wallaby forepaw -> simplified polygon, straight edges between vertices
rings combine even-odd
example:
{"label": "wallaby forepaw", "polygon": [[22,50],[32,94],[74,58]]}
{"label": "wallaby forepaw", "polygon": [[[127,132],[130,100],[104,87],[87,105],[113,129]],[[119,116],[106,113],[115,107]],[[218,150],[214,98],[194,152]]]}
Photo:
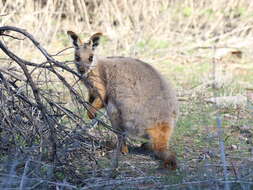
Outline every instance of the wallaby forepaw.
{"label": "wallaby forepaw", "polygon": [[170,170],[176,170],[177,168],[177,161],[175,156],[173,155],[171,155],[168,159],[164,161],[164,167]]}
{"label": "wallaby forepaw", "polygon": [[94,119],[96,116],[96,114],[89,111],[87,113],[89,119]]}

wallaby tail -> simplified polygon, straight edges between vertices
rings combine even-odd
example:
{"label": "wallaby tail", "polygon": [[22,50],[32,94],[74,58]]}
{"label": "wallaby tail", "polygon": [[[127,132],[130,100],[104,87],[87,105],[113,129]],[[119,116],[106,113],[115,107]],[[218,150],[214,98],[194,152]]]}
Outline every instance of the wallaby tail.
{"label": "wallaby tail", "polygon": [[157,123],[152,127],[148,129],[147,130],[150,140],[150,147],[154,152],[156,156],[160,159],[164,161],[164,165],[165,167],[170,169],[175,170],[177,167],[176,157],[174,153],[172,153],[169,149],[169,141],[173,131],[174,126],[169,124],[168,122],[159,122],[161,123]]}

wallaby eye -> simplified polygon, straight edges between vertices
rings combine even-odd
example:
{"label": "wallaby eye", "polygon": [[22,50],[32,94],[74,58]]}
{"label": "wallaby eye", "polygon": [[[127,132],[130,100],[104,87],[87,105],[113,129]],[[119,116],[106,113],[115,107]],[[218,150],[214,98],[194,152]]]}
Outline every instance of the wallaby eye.
{"label": "wallaby eye", "polygon": [[90,63],[91,62],[93,61],[93,57],[95,56],[91,55],[90,55],[88,59]]}

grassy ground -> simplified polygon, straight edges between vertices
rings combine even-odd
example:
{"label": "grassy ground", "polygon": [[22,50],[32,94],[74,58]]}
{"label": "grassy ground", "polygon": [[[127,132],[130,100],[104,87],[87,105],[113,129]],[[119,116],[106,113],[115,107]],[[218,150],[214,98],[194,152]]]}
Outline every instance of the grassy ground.
{"label": "grassy ground", "polygon": [[[173,189],[195,188],[208,189],[209,185],[211,179],[221,179],[224,177],[220,155],[219,136],[217,131],[217,116],[221,117],[224,133],[222,137],[225,141],[226,157],[229,167],[228,171],[229,179],[235,179],[239,180],[241,175],[243,176],[249,174],[252,169],[247,168],[252,162],[252,135],[253,131],[252,120],[252,100],[250,96],[252,84],[253,65],[251,62],[251,58],[246,50],[241,50],[245,55],[241,57],[234,56],[230,51],[223,57],[214,59],[215,55],[211,56],[205,55],[201,57],[197,56],[200,51],[192,51],[183,56],[163,58],[162,60],[156,60],[156,54],[152,60],[147,60],[167,78],[173,83],[177,90],[180,103],[180,115],[174,135],[171,142],[171,147],[177,154],[180,165],[178,170],[174,172],[163,170],[160,164],[153,156],[148,154],[137,148],[141,144],[137,142],[130,142],[131,147],[129,155],[121,156],[121,160],[117,179],[124,179],[128,178],[131,180],[135,177],[149,177],[153,175],[154,179],[148,182],[138,182],[138,187],[151,188],[162,186]],[[218,107],[213,104],[207,102],[208,99],[215,96],[219,97],[234,96],[238,95],[247,97],[247,101],[246,105],[239,106],[227,105],[223,107]],[[100,169],[110,167],[112,152],[102,150],[103,157],[98,156],[98,164]],[[235,183],[231,183],[231,189],[247,188],[248,187]],[[219,51],[219,48],[216,50],[211,49],[205,50],[207,55],[210,51],[214,54]],[[214,77],[217,77],[216,88],[212,88]],[[216,188],[222,188],[222,185],[217,182],[213,182]],[[111,41],[105,41],[101,46],[107,46]],[[190,185],[179,185],[171,186],[171,184],[189,184]],[[123,189],[129,185],[119,185]],[[197,185],[191,182],[197,179]],[[251,176],[247,180],[252,181],[252,175],[248,175]],[[149,47],[155,50],[157,46]],[[104,53],[103,49],[98,52]],[[216,68],[215,74],[214,67]]]}
{"label": "grassy ground", "polygon": [[[219,137],[217,127],[217,116],[221,117],[224,132],[221,139],[224,140],[228,165],[228,176],[232,189],[252,189],[253,178],[252,174],[253,150],[253,64],[252,47],[253,43],[252,34],[253,2],[245,0],[182,1],[135,1],[121,2],[116,0],[108,1],[83,1],[79,0],[74,3],[57,1],[39,4],[32,1],[4,1],[0,2],[0,24],[17,26],[27,29],[52,55],[71,44],[65,32],[70,29],[77,32],[84,38],[95,31],[101,31],[105,34],[96,53],[106,56],[120,55],[136,57],[152,65],[171,81],[177,90],[180,107],[180,116],[171,143],[171,147],[177,154],[179,162],[179,169],[173,172],[162,169],[159,162],[152,156],[135,147],[140,142],[129,142],[132,146],[129,155],[121,156],[117,177],[109,180],[105,178],[111,166],[111,158],[112,152],[104,149],[95,151],[96,163],[85,160],[86,156],[72,157],[71,167],[75,167],[78,175],[83,176],[82,183],[76,179],[69,180],[80,182],[66,188],[70,189],[79,186],[89,189],[103,188],[108,189],[135,189],[161,188],[174,189],[222,189],[224,176],[220,155]],[[58,99],[72,111],[84,117],[86,122],[91,122],[85,116],[85,111],[75,104],[68,91],[55,77],[48,75],[47,71],[35,70],[32,75],[36,80],[41,81],[49,80],[54,82],[40,84],[43,89],[49,89],[59,95]],[[25,59],[39,63],[43,62],[43,58],[28,41],[19,41],[4,37],[4,41],[9,48]],[[246,98],[245,104],[235,106],[226,104],[222,106],[216,106],[208,101],[211,97],[227,97],[230,96],[242,96]],[[113,138],[107,130],[98,125],[90,132],[103,140]],[[64,179],[71,179],[59,167],[54,178],[44,179],[61,182],[58,186],[63,188]],[[76,80],[72,75],[65,72],[64,76],[80,93],[85,91],[80,82],[76,85]],[[54,58],[64,61],[73,59],[73,48]],[[49,176],[50,168],[44,161],[37,176]],[[9,67],[9,61],[3,59],[0,69]],[[0,172],[5,174],[12,169],[6,170],[3,163]],[[73,126],[68,121],[63,119],[62,124],[69,127]],[[23,171],[25,165],[21,165],[15,169]],[[3,154],[2,160],[6,162],[7,155]],[[0,58],[7,57],[0,51]],[[74,68],[73,63],[68,64]],[[2,181],[6,179],[1,175]]]}

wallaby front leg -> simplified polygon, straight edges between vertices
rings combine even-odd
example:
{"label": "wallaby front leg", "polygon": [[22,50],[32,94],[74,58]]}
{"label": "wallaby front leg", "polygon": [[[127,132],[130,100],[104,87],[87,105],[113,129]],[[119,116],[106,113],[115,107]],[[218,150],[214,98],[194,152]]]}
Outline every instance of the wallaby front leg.
{"label": "wallaby front leg", "polygon": [[95,96],[90,92],[88,92],[88,98],[87,99],[90,104],[92,104],[94,102],[95,98]]}
{"label": "wallaby front leg", "polygon": [[[94,87],[95,85],[97,89],[97,93],[94,100],[91,104],[91,108],[88,110],[88,114],[87,112],[89,118],[91,119],[95,118],[95,115],[96,111],[104,107],[104,103],[106,95],[106,91],[104,86],[102,84],[101,86],[102,82],[101,82],[97,84],[95,82]],[[89,94],[89,101],[90,99],[91,98],[95,96],[93,94]]]}
{"label": "wallaby front leg", "polygon": [[101,99],[99,98],[101,97],[99,97],[95,98],[95,99],[91,105],[91,106],[87,113],[89,118],[91,119],[95,118],[96,114],[95,116],[96,111],[104,107],[104,105]]}

